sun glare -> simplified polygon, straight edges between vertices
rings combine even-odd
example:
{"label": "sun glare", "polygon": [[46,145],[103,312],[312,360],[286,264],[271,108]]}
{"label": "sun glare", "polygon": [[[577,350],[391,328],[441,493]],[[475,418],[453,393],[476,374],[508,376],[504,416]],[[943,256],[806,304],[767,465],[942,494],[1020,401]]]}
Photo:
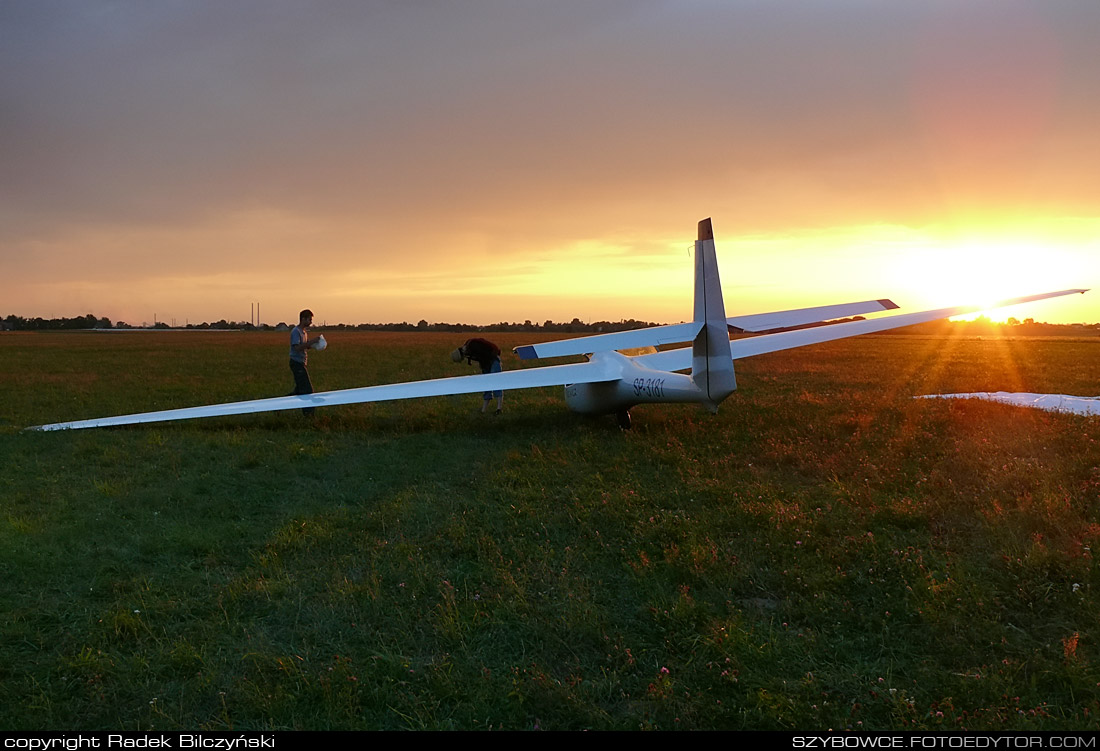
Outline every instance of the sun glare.
{"label": "sun glare", "polygon": [[910,289],[926,298],[932,305],[947,305],[962,304],[983,306],[983,310],[953,320],[971,320],[982,315],[999,322],[1014,315],[1013,310],[992,308],[997,302],[1014,296],[1051,291],[1064,286],[1059,269],[1058,254],[1050,248],[1029,243],[1015,242],[981,241],[946,245],[908,257],[901,270]]}

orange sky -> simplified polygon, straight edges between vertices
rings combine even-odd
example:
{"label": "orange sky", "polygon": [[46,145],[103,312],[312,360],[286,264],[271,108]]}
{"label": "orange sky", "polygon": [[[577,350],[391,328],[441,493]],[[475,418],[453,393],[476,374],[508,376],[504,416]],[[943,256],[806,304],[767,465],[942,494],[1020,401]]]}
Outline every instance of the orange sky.
{"label": "orange sky", "polygon": [[[128,322],[247,320],[257,300],[267,323],[290,320],[307,305],[325,322],[404,321],[680,320],[691,315],[691,248],[697,220],[712,215],[730,314],[890,296],[906,310],[1073,287],[1092,287],[1100,276],[1100,149],[1097,145],[1100,4],[1058,0],[1040,2],[702,1],[380,3],[267,1],[123,4],[64,1],[0,4],[0,253],[5,274],[0,314],[49,317],[94,314]],[[1004,313],[1054,322],[1100,321],[1099,290]]]}

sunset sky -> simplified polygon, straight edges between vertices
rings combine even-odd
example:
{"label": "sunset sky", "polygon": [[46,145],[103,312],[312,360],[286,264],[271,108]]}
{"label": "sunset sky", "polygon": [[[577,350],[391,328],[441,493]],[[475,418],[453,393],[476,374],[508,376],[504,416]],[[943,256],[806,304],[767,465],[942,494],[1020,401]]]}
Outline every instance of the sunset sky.
{"label": "sunset sky", "polygon": [[904,2],[900,0],[438,1],[290,0],[0,0],[0,314],[51,317],[94,314],[132,323],[247,320],[256,301],[266,322],[292,321],[303,306],[314,309],[318,322],[620,320],[680,321],[691,316],[691,255],[697,220],[712,217],[729,315],[889,296],[906,310],[1074,287],[1098,287],[1091,293],[1009,310],[1006,314],[1056,322],[1100,322],[1100,3],[1082,0]]}

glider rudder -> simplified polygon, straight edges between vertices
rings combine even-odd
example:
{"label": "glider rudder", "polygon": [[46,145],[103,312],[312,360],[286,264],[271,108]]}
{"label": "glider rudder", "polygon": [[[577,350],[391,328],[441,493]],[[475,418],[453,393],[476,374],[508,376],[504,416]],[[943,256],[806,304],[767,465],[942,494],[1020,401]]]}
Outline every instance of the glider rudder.
{"label": "glider rudder", "polygon": [[694,321],[703,325],[692,346],[692,367],[691,378],[704,396],[703,404],[716,413],[719,404],[737,388],[730,347],[724,303],[716,256],[711,219],[707,218],[699,222],[695,258]]}

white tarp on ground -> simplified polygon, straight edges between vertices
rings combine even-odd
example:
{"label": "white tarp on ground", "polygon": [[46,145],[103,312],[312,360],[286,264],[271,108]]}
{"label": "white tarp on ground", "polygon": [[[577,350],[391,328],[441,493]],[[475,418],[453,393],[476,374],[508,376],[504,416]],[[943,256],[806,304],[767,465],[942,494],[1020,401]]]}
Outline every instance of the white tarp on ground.
{"label": "white tarp on ground", "polygon": [[979,392],[975,393],[945,394],[941,395],[927,395],[918,398],[949,398],[982,399],[1020,406],[1085,415],[1100,415],[1100,397],[1085,397],[1057,394],[1017,393],[1007,392]]}

